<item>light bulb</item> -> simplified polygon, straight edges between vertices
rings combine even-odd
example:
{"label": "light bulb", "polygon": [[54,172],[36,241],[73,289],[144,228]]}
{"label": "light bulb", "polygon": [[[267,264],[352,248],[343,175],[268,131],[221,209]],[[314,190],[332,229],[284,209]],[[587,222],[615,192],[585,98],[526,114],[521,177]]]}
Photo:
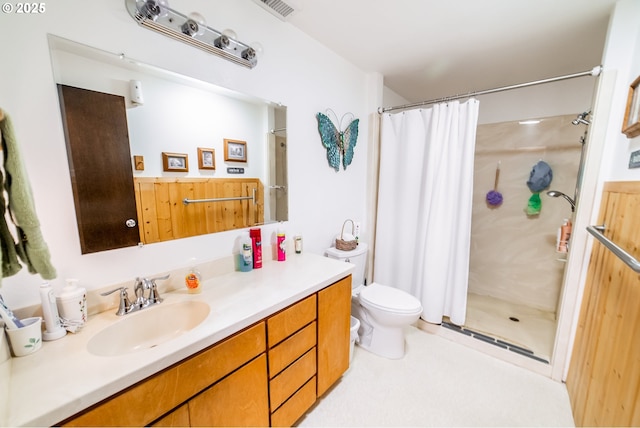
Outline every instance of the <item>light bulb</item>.
{"label": "light bulb", "polygon": [[206,21],[204,17],[200,14],[196,12],[192,12],[192,13],[188,15],[188,19],[181,27],[182,32],[187,35],[194,37],[196,35],[200,35],[204,34],[206,27]]}
{"label": "light bulb", "polygon": [[167,15],[169,7],[169,4],[167,0],[140,0],[136,2],[136,6],[140,14],[146,18],[156,21],[159,17],[163,17]]}
{"label": "light bulb", "polygon": [[222,35],[226,36],[234,41],[238,40],[237,39],[237,35],[235,31],[231,29],[225,29],[224,31],[223,29]]}
{"label": "light bulb", "polygon": [[264,52],[264,49],[261,43],[257,42],[252,42],[251,44],[250,42],[250,46],[255,52],[256,59],[257,58],[261,58]]}

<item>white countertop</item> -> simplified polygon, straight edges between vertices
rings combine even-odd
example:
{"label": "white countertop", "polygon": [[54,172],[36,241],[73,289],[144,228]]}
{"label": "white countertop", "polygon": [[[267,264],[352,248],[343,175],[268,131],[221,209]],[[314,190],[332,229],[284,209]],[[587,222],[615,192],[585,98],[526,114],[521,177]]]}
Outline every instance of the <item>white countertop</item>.
{"label": "white countertop", "polygon": [[292,255],[284,262],[266,262],[262,268],[247,272],[236,272],[214,277],[203,282],[201,294],[190,294],[182,290],[164,294],[162,306],[185,300],[202,300],[210,305],[210,314],[200,325],[176,338],[152,348],[118,356],[96,356],[87,352],[87,344],[93,335],[108,326],[130,315],[119,317],[111,310],[92,316],[80,332],[52,342],[44,342],[40,350],[29,356],[12,359],[8,403],[0,403],[0,411],[5,407],[8,414],[0,418],[0,422],[7,426],[51,426],[135,383],[205,348],[352,273],[354,265],[311,254]]}

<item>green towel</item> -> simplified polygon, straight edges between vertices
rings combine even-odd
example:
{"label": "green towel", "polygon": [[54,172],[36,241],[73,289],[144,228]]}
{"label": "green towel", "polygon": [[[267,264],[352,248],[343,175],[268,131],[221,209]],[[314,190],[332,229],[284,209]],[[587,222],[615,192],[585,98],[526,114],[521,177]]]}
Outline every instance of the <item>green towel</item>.
{"label": "green towel", "polygon": [[[56,279],[56,270],[51,263],[49,249],[42,235],[29,180],[20,153],[18,144],[15,138],[11,121],[5,111],[4,117],[0,122],[0,131],[1,135],[5,174],[3,186],[8,196],[8,210],[15,227],[15,232],[18,242],[14,243],[12,235],[7,236],[8,229],[5,215],[0,221],[6,223],[0,227],[0,235],[3,259],[1,261],[3,269],[3,276],[14,274],[19,268],[16,263],[15,253],[32,274],[38,273],[45,279]],[[2,198],[3,212],[5,205]]]}
{"label": "green towel", "polygon": [[526,207],[526,212],[528,216],[538,215],[540,213],[541,209],[541,199],[539,193],[533,193],[528,202],[527,209]]}

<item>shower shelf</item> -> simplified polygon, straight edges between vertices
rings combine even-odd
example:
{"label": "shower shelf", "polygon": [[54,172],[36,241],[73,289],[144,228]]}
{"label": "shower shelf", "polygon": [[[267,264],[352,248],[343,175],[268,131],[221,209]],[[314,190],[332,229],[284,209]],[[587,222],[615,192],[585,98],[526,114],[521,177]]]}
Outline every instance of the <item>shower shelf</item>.
{"label": "shower shelf", "polygon": [[640,262],[627,252],[604,235],[603,233],[606,229],[606,225],[598,225],[596,226],[587,226],[587,231],[597,239],[633,270],[633,271],[640,274]]}

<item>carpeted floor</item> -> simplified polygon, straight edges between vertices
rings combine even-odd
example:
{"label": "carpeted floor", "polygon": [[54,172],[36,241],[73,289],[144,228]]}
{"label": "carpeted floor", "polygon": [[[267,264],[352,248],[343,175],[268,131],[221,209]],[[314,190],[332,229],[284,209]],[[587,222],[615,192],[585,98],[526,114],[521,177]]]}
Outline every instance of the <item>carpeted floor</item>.
{"label": "carpeted floor", "polygon": [[406,332],[407,352],[403,359],[391,360],[376,356],[356,346],[351,367],[337,384],[298,422],[299,426],[350,426],[436,426],[440,427],[469,426],[487,427],[492,426],[552,426],[557,427],[574,426],[567,391],[565,385],[440,337],[409,326]]}

